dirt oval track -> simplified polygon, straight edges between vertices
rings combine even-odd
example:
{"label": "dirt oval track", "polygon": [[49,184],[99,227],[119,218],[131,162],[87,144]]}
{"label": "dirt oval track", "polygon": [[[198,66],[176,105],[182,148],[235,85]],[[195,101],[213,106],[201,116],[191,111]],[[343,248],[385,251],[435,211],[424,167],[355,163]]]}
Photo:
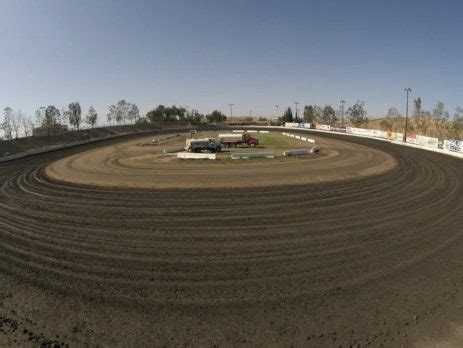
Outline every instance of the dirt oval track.
{"label": "dirt oval track", "polygon": [[[0,315],[34,327],[52,337],[59,335],[66,343],[114,345],[220,345],[348,346],[354,344],[380,346],[414,345],[425,340],[435,341],[448,334],[450,322],[463,321],[461,287],[463,283],[463,161],[437,154],[366,139],[324,135],[325,139],[340,139],[387,153],[398,162],[394,168],[379,175],[328,183],[237,188],[163,189],[127,189],[90,187],[54,182],[43,175],[43,168],[53,161],[100,145],[89,145],[0,164],[0,280],[11,296],[0,297]],[[25,339],[12,333],[0,335],[0,343]],[[27,324],[26,317],[32,317],[35,324]],[[78,321],[80,331],[74,332]]]}

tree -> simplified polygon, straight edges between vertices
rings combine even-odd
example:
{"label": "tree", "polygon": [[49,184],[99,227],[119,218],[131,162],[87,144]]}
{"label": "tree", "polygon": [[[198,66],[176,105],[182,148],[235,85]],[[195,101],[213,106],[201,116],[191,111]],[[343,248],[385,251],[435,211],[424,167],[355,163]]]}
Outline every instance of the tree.
{"label": "tree", "polygon": [[311,105],[306,105],[304,108],[303,116],[304,120],[304,122],[313,124],[314,122],[315,124],[316,120],[315,107]]}
{"label": "tree", "polygon": [[186,116],[186,121],[191,125],[197,125],[201,124],[202,120],[204,117],[204,115],[199,113],[198,110],[192,110],[190,114]]}
{"label": "tree", "polygon": [[92,106],[90,106],[88,112],[88,113],[86,116],[86,123],[90,125],[93,129],[94,128],[97,120],[98,115],[94,107]]}
{"label": "tree", "polygon": [[396,107],[392,107],[388,109],[388,111],[387,116],[392,117],[396,117],[400,115],[397,108]]}
{"label": "tree", "polygon": [[365,109],[365,105],[363,101],[357,100],[357,102],[347,110],[347,114],[349,119],[352,124],[358,127],[364,125],[368,123],[368,119],[366,116],[367,113]]}
{"label": "tree", "polygon": [[115,105],[111,105],[108,107],[108,111],[109,111],[107,115],[107,119],[110,126],[111,126],[111,122],[116,120],[116,107]]}
{"label": "tree", "polygon": [[12,112],[11,115],[11,121],[12,129],[15,134],[15,135],[16,140],[19,136],[19,130],[22,123],[23,115],[20,109],[16,112]]}
{"label": "tree", "polygon": [[35,123],[40,126],[42,124],[44,117],[44,113],[45,107],[42,106],[37,109],[34,114],[35,116]]}
{"label": "tree", "polygon": [[58,123],[60,118],[60,112],[55,106],[51,105],[46,107],[43,111],[42,123],[42,126],[49,126],[47,127],[54,125]]}
{"label": "tree", "polygon": [[282,117],[281,116],[281,121],[284,122],[292,122],[294,121],[291,107],[288,107],[285,111]]}
{"label": "tree", "polygon": [[421,99],[419,96],[418,98],[414,100],[414,115],[417,116],[421,115],[422,108],[422,104]]}
{"label": "tree", "polygon": [[334,108],[330,105],[325,105],[325,106],[322,111],[322,114],[321,119],[324,124],[333,124],[335,123],[337,119],[336,120],[335,112]]}
{"label": "tree", "polygon": [[220,123],[226,121],[226,116],[221,112],[217,110],[215,110],[211,112],[211,114],[206,115],[206,118],[209,123]]}
{"label": "tree", "polygon": [[11,140],[12,138],[12,115],[13,111],[12,111],[11,107],[5,107],[3,111],[4,118],[2,123],[1,126],[2,131],[3,129],[5,139],[7,140]]}
{"label": "tree", "polygon": [[78,102],[74,102],[69,104],[68,108],[69,116],[69,124],[78,129],[80,128],[81,118],[81,108],[79,103]]}
{"label": "tree", "polygon": [[61,115],[61,117],[59,123],[63,125],[68,125],[69,123],[69,115],[68,110],[62,107],[60,111]]}
{"label": "tree", "polygon": [[129,105],[124,99],[119,101],[118,100],[116,107],[116,122],[119,123],[123,122],[124,126],[126,124],[126,120],[128,117],[128,113]]}
{"label": "tree", "polygon": [[164,111],[165,107],[162,105],[157,105],[159,106],[150,111],[146,114],[146,118],[153,124],[157,124],[163,122]]}
{"label": "tree", "polygon": [[31,116],[23,116],[21,120],[23,130],[26,137],[31,136],[34,126]]}
{"label": "tree", "polygon": [[135,104],[129,104],[128,109],[128,119],[135,122],[139,119],[140,115],[139,114],[139,109],[137,105]]}
{"label": "tree", "polygon": [[432,111],[432,117],[439,119],[448,119],[449,117],[448,111],[447,113],[445,110],[445,106],[443,102],[439,101],[436,104],[436,105]]}
{"label": "tree", "polygon": [[463,108],[459,106],[457,106],[454,114],[453,121],[455,123],[463,123]]}

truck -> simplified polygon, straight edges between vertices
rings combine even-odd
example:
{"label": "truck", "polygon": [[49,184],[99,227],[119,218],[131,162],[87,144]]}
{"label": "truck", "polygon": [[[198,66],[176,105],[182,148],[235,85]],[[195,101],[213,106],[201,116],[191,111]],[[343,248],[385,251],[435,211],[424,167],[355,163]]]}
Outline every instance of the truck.
{"label": "truck", "polygon": [[259,139],[251,136],[249,134],[245,133],[240,134],[234,133],[230,133],[226,134],[219,134],[219,138],[218,138],[221,144],[225,147],[236,147],[239,145],[243,145],[243,144],[248,146],[253,147],[257,146],[259,143]]}
{"label": "truck", "polygon": [[185,149],[189,152],[195,152],[197,153],[206,150],[213,153],[218,152],[220,152],[222,148],[221,144],[214,139],[212,138],[207,138],[197,139],[191,138],[193,139],[187,139]]}

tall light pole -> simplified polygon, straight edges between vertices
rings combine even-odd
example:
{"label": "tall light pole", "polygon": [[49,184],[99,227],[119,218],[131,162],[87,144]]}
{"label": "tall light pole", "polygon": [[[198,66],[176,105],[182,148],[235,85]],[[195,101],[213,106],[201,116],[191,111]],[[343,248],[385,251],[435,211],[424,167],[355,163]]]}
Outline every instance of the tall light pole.
{"label": "tall light pole", "polygon": [[298,106],[299,102],[294,102],[295,106],[295,120],[297,120],[297,119],[298,113],[297,115],[298,110]]}
{"label": "tall light pole", "polygon": [[344,109],[345,101],[343,100],[340,101],[341,105],[341,126],[344,127]]}
{"label": "tall light pole", "polygon": [[406,142],[407,138],[408,119],[409,99],[409,93],[413,90],[410,88],[405,88],[404,90],[406,93],[406,112],[405,129],[403,139],[404,142]]}
{"label": "tall light pole", "polygon": [[230,107],[230,123],[232,119],[232,116],[233,112],[232,114],[234,104],[231,103],[227,105]]}

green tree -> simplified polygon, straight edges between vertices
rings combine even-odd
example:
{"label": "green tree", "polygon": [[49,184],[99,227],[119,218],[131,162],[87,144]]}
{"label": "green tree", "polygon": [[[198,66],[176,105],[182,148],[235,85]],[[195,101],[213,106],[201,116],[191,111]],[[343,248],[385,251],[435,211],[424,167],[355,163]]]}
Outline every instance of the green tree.
{"label": "green tree", "polygon": [[69,121],[70,125],[78,129],[80,128],[80,124],[82,119],[81,116],[81,108],[79,102],[74,102],[69,104],[68,109],[69,117]]}
{"label": "green tree", "polygon": [[282,122],[294,122],[293,115],[291,107],[288,107],[285,111],[281,119]]}
{"label": "green tree", "polygon": [[150,111],[146,114],[146,118],[153,124],[157,124],[162,122],[165,121],[165,107],[162,105],[158,105],[156,108]]}
{"label": "green tree", "polygon": [[191,113],[186,116],[186,121],[191,125],[199,125],[201,124],[204,117],[204,115],[199,113],[198,110],[192,110]]}
{"label": "green tree", "polygon": [[211,114],[206,115],[206,118],[209,123],[218,123],[226,121],[226,116],[221,112],[217,110],[213,110]]}
{"label": "green tree", "polygon": [[391,117],[395,117],[399,116],[399,112],[397,108],[396,107],[392,107],[388,109],[388,111],[387,116]]}
{"label": "green tree", "polygon": [[52,105],[45,107],[42,122],[42,126],[46,126],[48,127],[54,125],[58,123],[60,118],[60,111],[54,106]]}
{"label": "green tree", "polygon": [[333,124],[335,123],[337,119],[336,120],[335,112],[334,108],[330,105],[325,105],[325,106],[322,111],[322,114],[321,119],[324,124]]}
{"label": "green tree", "polygon": [[315,107],[311,105],[306,105],[304,108],[303,116],[304,120],[304,122],[313,124],[316,122]]}
{"label": "green tree", "polygon": [[439,101],[436,104],[436,105],[432,111],[432,117],[439,119],[448,119],[449,117],[448,111],[447,113],[445,110],[445,106],[443,102]]}
{"label": "green tree", "polygon": [[418,98],[414,100],[414,115],[417,116],[421,115],[422,109],[422,102],[420,97],[418,97]]}
{"label": "green tree", "polygon": [[128,119],[131,121],[136,122],[139,118],[140,117],[139,110],[138,106],[135,104],[129,104],[128,109]]}
{"label": "green tree", "polygon": [[94,128],[97,121],[98,114],[93,106],[90,106],[88,112],[88,113],[86,116],[86,123],[90,125],[93,129]]}
{"label": "green tree", "polygon": [[357,100],[356,104],[348,108],[347,113],[349,119],[352,124],[357,127],[368,124],[368,119],[366,115],[367,113],[365,109],[365,105],[363,101]]}

